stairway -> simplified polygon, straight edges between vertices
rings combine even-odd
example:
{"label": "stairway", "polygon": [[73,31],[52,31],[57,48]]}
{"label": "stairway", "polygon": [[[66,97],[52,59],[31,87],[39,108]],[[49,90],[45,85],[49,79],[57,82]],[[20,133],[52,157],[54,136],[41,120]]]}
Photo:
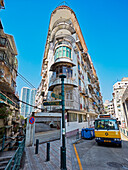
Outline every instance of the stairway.
{"label": "stairway", "polygon": [[[13,156],[8,156],[4,157],[0,157],[0,170],[4,170],[6,167],[9,161],[12,157]],[[12,168],[14,163],[15,162],[12,162]]]}

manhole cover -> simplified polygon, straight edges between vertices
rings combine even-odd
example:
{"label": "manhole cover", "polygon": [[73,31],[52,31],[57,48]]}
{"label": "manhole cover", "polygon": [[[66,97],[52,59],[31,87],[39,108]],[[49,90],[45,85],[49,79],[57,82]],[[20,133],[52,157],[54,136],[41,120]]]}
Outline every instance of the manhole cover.
{"label": "manhole cover", "polygon": [[118,168],[116,167],[121,168],[124,166],[122,164],[115,162],[108,162],[107,165],[113,167],[115,167]]}

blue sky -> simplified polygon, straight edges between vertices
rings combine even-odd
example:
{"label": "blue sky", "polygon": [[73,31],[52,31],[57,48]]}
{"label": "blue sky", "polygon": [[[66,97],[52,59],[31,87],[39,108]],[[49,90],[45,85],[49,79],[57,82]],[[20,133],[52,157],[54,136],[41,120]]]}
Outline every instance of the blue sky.
{"label": "blue sky", "polygon": [[[104,100],[108,99],[111,100],[112,98],[113,85],[117,80],[121,80],[122,77],[128,77],[128,11],[128,0],[68,0],[66,1],[70,8],[72,8],[76,14],[79,23],[86,43],[87,45],[89,54],[90,54],[100,82],[101,92]],[[41,79],[40,75],[43,56],[44,51],[51,13],[62,1],[58,0],[51,0],[47,1],[37,0],[15,0],[9,1],[5,0],[5,10],[0,10],[0,17],[2,21],[4,27],[4,31],[14,36],[18,52],[18,57],[17,55],[19,66],[17,70],[37,88],[39,84]],[[17,78],[17,90],[20,93],[21,88],[28,85],[23,82],[20,78]]]}

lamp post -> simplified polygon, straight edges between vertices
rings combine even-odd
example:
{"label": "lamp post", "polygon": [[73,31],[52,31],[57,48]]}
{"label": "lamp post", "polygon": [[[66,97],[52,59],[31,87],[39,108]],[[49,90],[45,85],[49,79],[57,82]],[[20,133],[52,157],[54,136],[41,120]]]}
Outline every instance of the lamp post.
{"label": "lamp post", "polygon": [[65,105],[64,90],[64,78],[66,78],[66,76],[62,74],[62,75],[59,76],[60,79],[61,77],[61,88],[62,102],[62,139],[61,154],[61,170],[66,170],[67,169],[66,166],[66,154],[65,139]]}

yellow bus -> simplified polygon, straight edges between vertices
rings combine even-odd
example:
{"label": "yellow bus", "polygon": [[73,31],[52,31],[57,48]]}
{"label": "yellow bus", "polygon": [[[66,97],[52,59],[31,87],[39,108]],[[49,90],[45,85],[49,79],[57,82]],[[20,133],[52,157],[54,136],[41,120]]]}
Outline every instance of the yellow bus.
{"label": "yellow bus", "polygon": [[95,119],[95,138],[96,142],[100,145],[102,143],[113,143],[118,144],[118,146],[122,147],[121,135],[120,132],[119,127],[119,123],[116,118],[113,118],[112,115],[105,114],[101,114],[100,116],[99,114],[97,119]]}

